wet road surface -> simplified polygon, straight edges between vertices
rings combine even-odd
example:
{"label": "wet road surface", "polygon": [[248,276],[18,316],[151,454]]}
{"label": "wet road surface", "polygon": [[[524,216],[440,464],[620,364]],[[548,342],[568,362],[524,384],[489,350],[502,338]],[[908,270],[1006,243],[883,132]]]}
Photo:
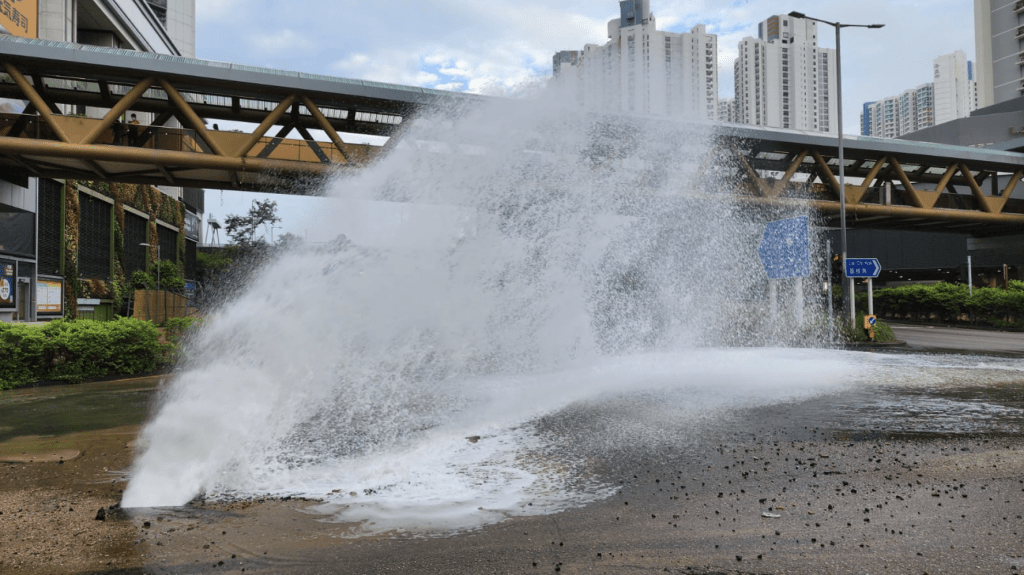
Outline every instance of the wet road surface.
{"label": "wet road surface", "polygon": [[897,338],[906,342],[911,348],[981,352],[1010,353],[1024,355],[1024,332],[1010,332],[911,325],[895,323],[889,323]]}
{"label": "wet road surface", "polygon": [[[900,382],[797,401],[730,411],[697,425],[669,417],[619,432],[621,444],[608,440],[608,422],[623,417],[622,401],[587,401],[538,420],[535,430],[566,450],[587,455],[587,473],[619,489],[611,498],[555,515],[517,518],[465,533],[349,537],[352,526],[328,522],[310,511],[315,502],[293,500],[193,504],[177,510],[111,511],[106,521],[95,521],[96,508],[116,503],[131,456],[122,427],[65,435],[82,448],[82,457],[62,464],[0,464],[0,573],[113,573],[132,574],[253,573],[263,574],[383,573],[1020,573],[1024,568],[1024,381],[1013,372],[959,386],[900,386]],[[43,411],[62,395],[32,391],[0,397],[0,410],[13,400]],[[629,412],[665,411],[665,397],[654,394],[631,398]],[[107,402],[139,402],[134,392],[105,394]],[[27,441],[23,436],[0,444],[0,456],[13,450],[11,441]]]}

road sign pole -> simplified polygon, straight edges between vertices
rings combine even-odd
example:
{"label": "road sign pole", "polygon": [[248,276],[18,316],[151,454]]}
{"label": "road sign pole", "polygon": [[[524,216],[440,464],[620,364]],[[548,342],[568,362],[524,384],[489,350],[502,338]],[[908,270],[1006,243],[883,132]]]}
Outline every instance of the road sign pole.
{"label": "road sign pole", "polygon": [[769,280],[770,316],[773,326],[777,325],[778,319],[778,280]]}
{"label": "road sign pole", "polygon": [[868,282],[868,316],[874,316],[873,295],[873,279],[869,277]]}
{"label": "road sign pole", "polygon": [[970,297],[973,297],[973,279],[972,258],[969,254],[967,258],[968,270],[968,277],[969,293]]}
{"label": "road sign pole", "polygon": [[796,283],[796,293],[795,295],[797,326],[801,328],[804,324],[804,286],[804,278],[797,278]]}
{"label": "road sign pole", "polygon": [[829,318],[831,323],[833,312],[832,283],[833,258],[831,241],[830,238],[827,242],[826,250],[828,261],[827,285],[828,295],[827,299],[828,303]]}
{"label": "road sign pole", "polygon": [[846,282],[848,298],[849,321],[851,326],[856,326],[856,321],[855,288],[855,282],[854,278],[851,278]]}

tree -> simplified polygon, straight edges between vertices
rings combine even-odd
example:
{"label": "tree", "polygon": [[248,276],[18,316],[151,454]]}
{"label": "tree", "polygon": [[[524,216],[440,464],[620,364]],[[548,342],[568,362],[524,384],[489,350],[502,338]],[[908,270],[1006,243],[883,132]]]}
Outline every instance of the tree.
{"label": "tree", "polygon": [[306,241],[301,237],[291,233],[286,233],[277,238],[276,247],[282,250],[286,250],[301,247]]}
{"label": "tree", "polygon": [[262,201],[256,200],[247,215],[241,215],[229,214],[225,220],[225,232],[231,240],[232,245],[244,248],[255,246],[265,246],[267,243],[264,237],[255,238],[257,228],[263,226],[265,230],[282,220],[277,215],[277,201],[269,200]]}

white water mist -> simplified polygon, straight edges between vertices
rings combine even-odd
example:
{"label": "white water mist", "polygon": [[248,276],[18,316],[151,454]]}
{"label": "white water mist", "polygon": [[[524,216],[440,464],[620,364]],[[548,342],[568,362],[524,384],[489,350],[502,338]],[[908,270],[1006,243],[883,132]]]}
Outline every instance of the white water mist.
{"label": "white water mist", "polygon": [[[154,419],[147,426],[123,504],[127,507],[180,506],[198,496],[312,495],[337,504],[340,517],[396,528],[413,521],[462,527],[520,513],[553,511],[603,495],[605,487],[572,476],[581,461],[549,462],[529,422],[575,402],[644,389],[685,389],[692,400],[678,407],[679,416],[697,418],[708,411],[752,401],[775,401],[843,386],[852,370],[845,361],[802,350],[780,353],[726,347],[774,345],[779,331],[764,319],[766,281],[755,253],[765,217],[729,201],[734,182],[711,153],[714,134],[709,128],[631,118],[584,116],[546,102],[507,102],[484,106],[446,119],[423,119],[407,129],[402,143],[382,162],[331,184],[334,210],[353,210],[364,202],[393,206],[401,220],[378,246],[340,240],[330,245],[300,247],[266,266],[242,295],[210,316],[188,349],[193,360],[175,376]],[[805,329],[804,337],[823,342],[826,335]]]}

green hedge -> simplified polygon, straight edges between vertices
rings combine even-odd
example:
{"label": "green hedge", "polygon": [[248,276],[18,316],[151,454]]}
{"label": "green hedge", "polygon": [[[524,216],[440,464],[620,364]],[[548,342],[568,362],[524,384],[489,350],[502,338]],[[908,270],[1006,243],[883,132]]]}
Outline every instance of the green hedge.
{"label": "green hedge", "polygon": [[99,322],[86,320],[68,321],[55,321],[40,327],[21,324],[0,324],[0,391],[42,380],[78,382],[85,379],[113,375],[131,375],[152,372],[165,362],[172,346],[159,343],[160,331],[151,323],[129,318],[119,318],[112,322]]}
{"label": "green hedge", "polygon": [[[876,290],[874,294],[875,311],[880,316],[907,319],[934,320],[948,322],[966,322],[1004,327],[1011,326],[1024,327],[1024,281],[1009,281],[1009,289],[984,287],[975,289],[972,297],[968,286],[963,284],[940,283],[932,285],[911,285]],[[858,309],[865,309],[867,305],[866,294],[857,294]]]}

